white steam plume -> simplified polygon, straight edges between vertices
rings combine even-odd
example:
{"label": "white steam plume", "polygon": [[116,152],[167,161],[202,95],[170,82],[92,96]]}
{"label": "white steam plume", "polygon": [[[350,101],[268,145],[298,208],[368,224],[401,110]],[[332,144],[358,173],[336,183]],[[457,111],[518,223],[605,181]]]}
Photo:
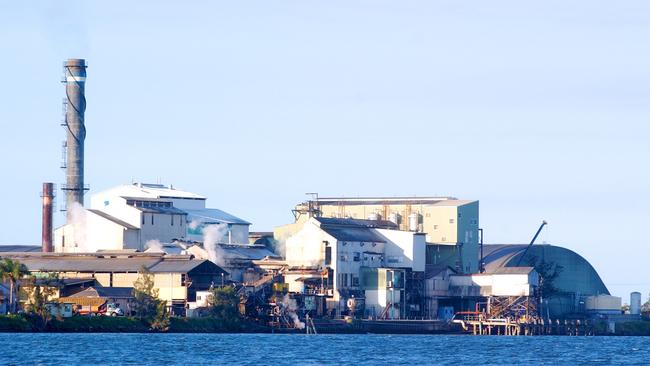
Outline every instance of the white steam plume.
{"label": "white steam plume", "polygon": [[305,323],[301,321],[296,313],[297,308],[297,304],[295,299],[291,299],[288,294],[283,297],[282,301],[283,307],[285,311],[285,314],[291,318],[296,329],[305,329]]}
{"label": "white steam plume", "polygon": [[72,225],[74,236],[74,241],[77,248],[76,252],[87,252],[87,246],[86,244],[87,240],[87,215],[86,211],[82,205],[76,202],[74,202],[68,209],[70,212],[68,224]]}
{"label": "white steam plume", "polygon": [[215,224],[211,225],[208,225],[203,228],[203,244],[204,248],[208,254],[208,259],[219,266],[223,267],[225,264],[225,253],[218,245],[218,243],[223,243],[223,239],[227,234],[227,225],[221,224]]}
{"label": "white steam plume", "polygon": [[155,240],[148,240],[145,244],[145,250],[148,252],[160,252],[164,253],[166,251],[164,251],[162,243],[158,240],[153,239]]}

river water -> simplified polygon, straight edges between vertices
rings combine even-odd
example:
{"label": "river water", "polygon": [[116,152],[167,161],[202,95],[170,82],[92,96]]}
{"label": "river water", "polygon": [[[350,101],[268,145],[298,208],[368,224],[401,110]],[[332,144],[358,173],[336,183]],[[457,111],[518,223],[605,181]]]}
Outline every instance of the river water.
{"label": "river water", "polygon": [[0,365],[109,365],[122,364],[145,365],[345,365],[385,365],[390,364],[411,365],[510,365],[515,364],[538,365],[650,365],[650,337],[558,337],[552,336],[532,337],[413,335],[317,335],[263,334],[142,334],[72,333],[56,334],[0,333]]}

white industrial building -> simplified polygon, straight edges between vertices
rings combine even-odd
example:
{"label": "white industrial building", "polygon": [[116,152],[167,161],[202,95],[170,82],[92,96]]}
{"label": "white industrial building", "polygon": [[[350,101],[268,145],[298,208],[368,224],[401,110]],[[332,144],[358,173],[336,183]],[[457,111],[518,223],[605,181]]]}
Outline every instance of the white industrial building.
{"label": "white industrial building", "polygon": [[376,316],[382,314],[388,318],[399,318],[405,308],[405,279],[406,271],[424,273],[426,244],[425,234],[421,233],[395,230],[396,226],[392,223],[385,221],[344,219],[313,217],[304,223],[303,227],[286,240],[286,261],[290,268],[285,274],[285,280],[291,292],[306,293],[319,292],[328,296],[327,308],[339,314],[358,300],[364,302],[367,315]]}
{"label": "white industrial building", "polygon": [[131,185],[122,185],[97,193],[91,197],[90,208],[70,207],[69,222],[55,230],[54,239],[54,248],[56,252],[93,252],[103,250],[115,250],[130,249],[143,250],[147,249],[147,243],[168,243],[177,239],[189,241],[203,241],[203,228],[209,225],[221,225],[221,237],[215,239],[227,243],[244,244],[248,242],[248,235],[250,223],[235,216],[220,210],[206,207],[206,198],[197,194],[158,184],[135,183]]}

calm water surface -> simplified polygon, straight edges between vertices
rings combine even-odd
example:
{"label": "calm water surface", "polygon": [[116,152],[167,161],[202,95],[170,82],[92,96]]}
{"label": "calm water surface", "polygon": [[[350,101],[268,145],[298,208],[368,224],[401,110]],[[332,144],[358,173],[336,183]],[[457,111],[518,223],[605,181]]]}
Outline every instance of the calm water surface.
{"label": "calm water surface", "polygon": [[650,365],[650,337],[508,337],[502,336],[482,337],[478,336],[400,335],[292,335],[246,334],[26,334],[0,333],[0,365],[95,365],[118,364],[151,365],[217,365],[222,364],[245,365],[385,365],[389,364],[412,365],[438,364],[443,365],[525,364],[530,365],[587,365],[602,364],[631,365]]}

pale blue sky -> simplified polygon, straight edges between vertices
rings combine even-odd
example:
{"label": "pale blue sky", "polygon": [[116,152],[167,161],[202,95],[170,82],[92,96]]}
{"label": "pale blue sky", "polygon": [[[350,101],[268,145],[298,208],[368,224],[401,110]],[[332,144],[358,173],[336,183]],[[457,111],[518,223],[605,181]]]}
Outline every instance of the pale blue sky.
{"label": "pale blue sky", "polygon": [[328,195],[448,195],[481,201],[481,219],[488,243],[528,242],[543,218],[550,222],[539,240],[568,247],[589,259],[613,293],[629,301],[629,291],[650,292],[647,246],[650,199],[650,1],[326,1],[84,2],[80,1],[0,2],[0,61],[4,87],[0,89],[3,177],[0,181],[5,206],[0,215],[0,244],[38,244],[40,240],[40,190],[42,181],[62,182],[60,145],[65,133],[59,125],[64,88],[60,83],[62,60],[74,56],[88,59],[86,178],[93,192],[133,180],[160,181],[208,196],[210,206],[222,208],[254,223],[253,230],[268,230],[292,220],[290,209],[310,191]]}

